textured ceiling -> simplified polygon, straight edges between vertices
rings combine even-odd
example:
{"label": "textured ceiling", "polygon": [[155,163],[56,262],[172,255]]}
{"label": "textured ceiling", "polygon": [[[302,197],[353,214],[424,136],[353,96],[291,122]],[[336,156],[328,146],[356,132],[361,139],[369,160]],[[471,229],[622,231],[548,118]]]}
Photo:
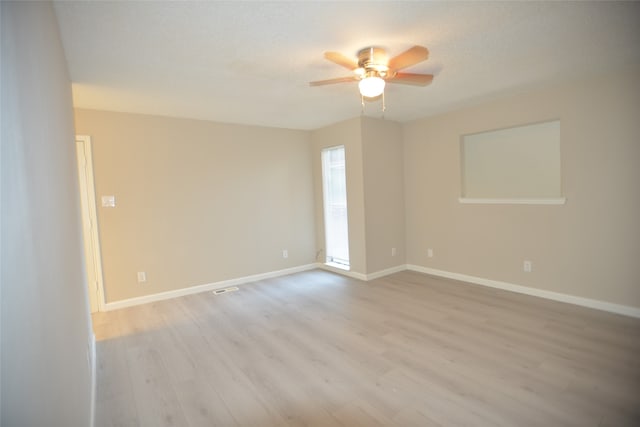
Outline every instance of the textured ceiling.
{"label": "textured ceiling", "polygon": [[[372,45],[384,47],[393,56],[416,44],[430,48],[430,59],[404,71],[435,73],[434,83],[426,87],[387,85],[385,118],[402,122],[470,105],[483,100],[640,62],[640,3],[596,2],[132,2],[54,2],[73,86],[75,107],[151,114],[300,129],[313,129],[362,114],[356,82],[310,88],[307,82],[349,75],[349,71],[323,59],[323,52],[332,49],[353,57],[360,48]],[[382,117],[380,102],[366,103],[364,115]]]}

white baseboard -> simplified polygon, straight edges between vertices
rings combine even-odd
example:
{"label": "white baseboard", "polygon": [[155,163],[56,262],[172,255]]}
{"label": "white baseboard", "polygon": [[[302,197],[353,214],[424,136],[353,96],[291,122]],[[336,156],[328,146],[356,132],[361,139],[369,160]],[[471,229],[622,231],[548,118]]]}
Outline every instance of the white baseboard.
{"label": "white baseboard", "polygon": [[344,269],[334,267],[330,265],[323,263],[318,263],[316,266],[317,268],[332,272],[353,278],[364,281],[369,281],[395,273],[406,270],[406,265],[401,265],[376,272],[368,274],[365,274]]}
{"label": "white baseboard", "polygon": [[96,338],[94,332],[91,335],[90,351],[91,365],[91,380],[90,403],[90,426],[93,427],[95,426],[95,413],[97,394],[97,367],[96,355]]}
{"label": "white baseboard", "polygon": [[232,279],[211,283],[193,286],[149,295],[111,302],[105,304],[105,311],[109,311],[127,307],[189,295],[228,287],[241,285],[261,280],[292,274],[314,269],[317,268],[317,264],[313,263],[295,267],[264,273]]}
{"label": "white baseboard", "polygon": [[596,309],[637,318],[640,318],[640,308],[575,296],[489,279],[409,264],[398,266],[368,274],[333,268],[323,263],[314,263],[286,269],[249,276],[175,290],[123,300],[107,303],[104,308],[108,311],[192,294],[249,283],[257,281],[310,270],[318,268],[365,281],[369,281],[405,270],[409,270],[495,288],[557,301]]}
{"label": "white baseboard", "polygon": [[398,266],[392,267],[387,269],[368,274],[366,276],[366,280],[368,281],[372,280],[393,274],[407,269],[407,265],[400,265]]}
{"label": "white baseboard", "polygon": [[341,268],[334,267],[330,265],[323,263],[316,263],[315,267],[324,270],[328,271],[342,275],[360,280],[366,281],[366,275],[364,274]]}
{"label": "white baseboard", "polygon": [[471,283],[495,288],[552,300],[591,308],[637,318],[640,318],[640,308],[580,297],[572,295],[560,293],[499,281],[484,278],[451,272],[409,264],[405,267],[409,270]]}

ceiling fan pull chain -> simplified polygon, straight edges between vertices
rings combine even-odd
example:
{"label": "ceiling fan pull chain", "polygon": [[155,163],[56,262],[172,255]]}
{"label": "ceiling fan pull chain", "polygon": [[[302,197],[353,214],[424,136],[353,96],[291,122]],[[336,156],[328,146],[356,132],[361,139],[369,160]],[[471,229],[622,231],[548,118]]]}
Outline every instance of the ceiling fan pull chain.
{"label": "ceiling fan pull chain", "polygon": [[384,113],[386,109],[385,100],[385,93],[383,90],[382,95],[382,107],[383,119],[384,117]]}
{"label": "ceiling fan pull chain", "polygon": [[365,96],[361,95],[361,115],[364,115],[365,107],[364,97]]}

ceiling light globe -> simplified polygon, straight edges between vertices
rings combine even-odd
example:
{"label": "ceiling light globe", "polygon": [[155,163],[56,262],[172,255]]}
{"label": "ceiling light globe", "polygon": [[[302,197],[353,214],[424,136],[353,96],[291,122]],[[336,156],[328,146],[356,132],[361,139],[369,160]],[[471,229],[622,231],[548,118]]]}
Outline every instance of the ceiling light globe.
{"label": "ceiling light globe", "polygon": [[359,88],[360,92],[363,97],[372,98],[376,97],[382,94],[384,90],[385,86],[385,80],[379,77],[375,76],[363,78],[359,83]]}

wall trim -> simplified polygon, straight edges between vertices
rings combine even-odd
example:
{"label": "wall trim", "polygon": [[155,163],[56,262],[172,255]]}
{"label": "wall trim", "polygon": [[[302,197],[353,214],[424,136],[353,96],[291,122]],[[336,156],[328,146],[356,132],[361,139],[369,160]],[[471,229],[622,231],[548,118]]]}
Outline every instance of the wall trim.
{"label": "wall trim", "polygon": [[83,250],[85,254],[85,265],[87,277],[87,287],[89,295],[91,311],[105,311],[104,287],[102,265],[101,247],[98,226],[98,220],[96,206],[92,146],[91,136],[87,135],[75,135],[75,145],[81,213],[81,217],[83,225]]}
{"label": "wall trim", "polygon": [[317,263],[316,268],[332,272],[353,278],[364,281],[369,281],[402,271],[407,269],[406,265],[400,265],[372,273],[366,274],[361,273],[343,269],[333,267],[324,263]]}
{"label": "wall trim", "polygon": [[[499,289],[542,298],[619,314],[636,318],[640,318],[640,308],[586,298],[545,290],[469,275],[430,268],[411,264],[401,265],[369,274],[333,268],[323,263],[313,263],[295,267],[264,273],[200,285],[112,302],[105,304],[105,310],[109,311],[127,307],[189,295],[232,286],[236,286],[258,281],[315,269],[320,269],[364,281],[368,281],[406,270],[418,272],[431,275]],[[95,365],[95,338],[94,336],[93,361]]]}
{"label": "wall trim", "polygon": [[372,273],[366,275],[366,280],[368,281],[373,280],[393,274],[399,272],[407,270],[407,266],[405,265],[399,265],[397,266],[382,270]]}
{"label": "wall trim", "polygon": [[333,267],[325,263],[316,263],[315,266],[316,268],[324,270],[342,275],[360,280],[366,281],[367,277],[365,274],[353,271],[340,268]]}
{"label": "wall trim", "polygon": [[409,264],[405,267],[409,270],[436,276],[458,280],[470,283],[514,292],[556,301],[600,310],[632,317],[640,318],[640,308],[628,306],[561,293],[529,287],[520,285],[452,272],[414,265]]}
{"label": "wall trim", "polygon": [[310,270],[317,268],[317,264],[313,263],[295,267],[232,279],[199,285],[137,297],[111,302],[105,304],[105,310],[108,311],[174,298],[232,286],[237,286],[261,280],[297,273]]}

